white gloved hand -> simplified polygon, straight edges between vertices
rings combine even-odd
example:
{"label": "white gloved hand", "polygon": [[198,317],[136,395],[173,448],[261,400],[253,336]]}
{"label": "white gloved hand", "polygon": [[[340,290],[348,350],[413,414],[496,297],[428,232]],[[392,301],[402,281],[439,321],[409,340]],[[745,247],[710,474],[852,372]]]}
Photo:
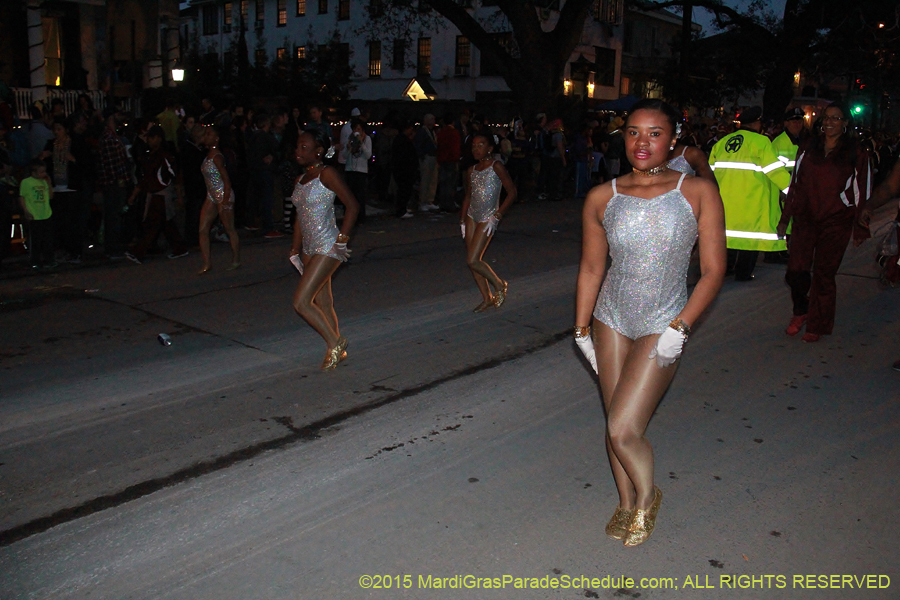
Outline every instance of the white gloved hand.
{"label": "white gloved hand", "polygon": [[466,226],[465,222],[461,222],[460,224],[461,234],[463,239],[465,239],[466,230]]}
{"label": "white gloved hand", "polygon": [[684,334],[669,326],[659,337],[656,345],[651,351],[648,358],[652,359],[655,358],[659,367],[666,367],[671,365],[681,356],[686,337]]}
{"label": "white gloved hand", "polygon": [[589,334],[582,337],[575,337],[575,342],[579,349],[591,365],[595,373],[598,373],[598,370],[596,361],[595,350],[592,338]]}
{"label": "white gloved hand", "polygon": [[297,270],[302,277],[303,274],[303,265],[300,257],[297,253],[290,256],[290,261]]}
{"label": "white gloved hand", "polygon": [[497,229],[499,225],[500,220],[495,213],[489,219],[487,223],[486,230],[485,228],[486,235],[491,236]]}
{"label": "white gloved hand", "polygon": [[352,252],[347,246],[347,243],[335,243],[332,250],[334,254],[336,254],[339,260],[346,262],[350,256]]}

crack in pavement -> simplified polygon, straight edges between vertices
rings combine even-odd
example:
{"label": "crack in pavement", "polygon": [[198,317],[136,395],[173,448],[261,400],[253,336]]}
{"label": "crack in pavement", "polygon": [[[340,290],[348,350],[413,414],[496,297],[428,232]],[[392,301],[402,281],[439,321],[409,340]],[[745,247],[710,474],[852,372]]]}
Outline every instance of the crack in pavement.
{"label": "crack in pavement", "polygon": [[34,519],[21,525],[0,531],[0,547],[4,547],[55,527],[141,498],[166,488],[195,479],[249,460],[267,451],[282,449],[297,443],[311,442],[319,438],[321,432],[351,418],[365,414],[382,407],[432,390],[446,383],[497,367],[504,363],[541,351],[569,338],[572,331],[567,330],[547,336],[541,341],[528,347],[493,358],[479,364],[463,368],[439,378],[339,412],[299,428],[294,425],[291,417],[276,417],[272,419],[290,430],[288,434],[242,448],[208,461],[203,461],[161,477],[150,479],[127,487],[117,492],[97,497],[76,506],[62,509],[50,515]]}
{"label": "crack in pavement", "polygon": [[273,278],[257,281],[250,282],[245,284],[227,286],[180,296],[175,296],[159,300],[155,300],[138,303],[134,305],[127,305],[136,308],[146,305],[196,298],[202,296],[220,292],[224,290],[234,290],[248,288],[281,280],[294,275],[291,273],[287,273]]}

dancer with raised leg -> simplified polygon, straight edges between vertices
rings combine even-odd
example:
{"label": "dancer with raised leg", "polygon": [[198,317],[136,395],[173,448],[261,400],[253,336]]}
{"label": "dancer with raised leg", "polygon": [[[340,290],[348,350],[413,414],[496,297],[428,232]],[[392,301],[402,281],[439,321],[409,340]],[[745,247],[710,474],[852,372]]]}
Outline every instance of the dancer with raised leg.
{"label": "dancer with raised leg", "polygon": [[[347,357],[347,339],[341,336],[333,303],[331,279],[340,264],[346,261],[350,253],[347,244],[359,211],[359,205],[353,194],[335,169],[325,166],[322,160],[330,148],[330,139],[318,130],[306,130],[299,135],[295,159],[305,171],[296,181],[292,201],[297,210],[290,259],[302,276],[293,297],[294,310],[326,341],[327,350],[322,366],[322,370],[330,370]],[[346,208],[340,231],[336,224],[334,206],[335,195]]]}
{"label": "dancer with raised leg", "polygon": [[[461,209],[460,229],[466,246],[468,266],[484,299],[474,310],[477,314],[492,306],[499,308],[505,300],[509,283],[499,278],[482,258],[499,225],[500,221],[515,201],[517,194],[516,188],[504,166],[493,158],[494,142],[491,136],[479,134],[472,139],[472,153],[477,163],[468,169],[465,179],[465,195]],[[506,189],[507,195],[503,203],[499,205],[501,189]]]}
{"label": "dancer with raised leg", "polygon": [[241,266],[240,258],[239,237],[234,226],[234,210],[235,196],[225,164],[225,158],[220,148],[224,135],[223,129],[217,125],[207,126],[202,142],[208,149],[208,153],[201,166],[207,189],[207,196],[201,209],[199,233],[199,242],[203,265],[198,274],[205,274],[211,270],[210,251],[210,229],[217,216],[220,218],[228,237],[232,252],[232,262],[228,270],[234,270]]}
{"label": "dancer with raised leg", "polygon": [[[726,263],[724,213],[717,187],[707,180],[676,172],[667,167],[669,154],[676,141],[675,129],[680,115],[672,107],[658,100],[644,100],[634,105],[624,129],[627,156],[635,171],[593,189],[586,198],[583,214],[583,250],[577,284],[575,342],[598,373],[606,417],[606,446],[620,501],[605,533],[631,547],[643,543],[653,531],[663,494],[654,484],[654,453],[645,433],[648,423],[675,374],[679,358],[693,324],[714,299],[722,284]],[[686,277],[691,250],[699,235],[701,276],[688,299]],[[607,273],[607,255],[613,260]]]}

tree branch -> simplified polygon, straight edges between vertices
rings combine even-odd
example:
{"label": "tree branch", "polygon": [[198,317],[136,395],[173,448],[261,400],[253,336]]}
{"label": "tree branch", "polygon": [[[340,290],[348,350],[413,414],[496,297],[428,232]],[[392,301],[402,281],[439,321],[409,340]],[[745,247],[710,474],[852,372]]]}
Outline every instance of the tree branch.
{"label": "tree branch", "polygon": [[[694,7],[699,7],[708,10],[716,15],[718,25],[729,25],[722,20],[723,15],[730,19],[730,24],[747,29],[768,31],[754,19],[737,11],[730,7],[722,4],[721,0],[692,0],[691,3]],[[686,1],[682,0],[667,0],[662,2],[658,2],[650,0],[634,0],[634,5],[641,10],[649,10],[662,9],[675,6],[683,7]]]}
{"label": "tree branch", "polygon": [[483,53],[488,54],[502,63],[504,68],[513,71],[518,70],[519,66],[513,58],[474,18],[471,14],[454,0],[420,0],[425,2],[447,19],[474,45]]}
{"label": "tree branch", "polygon": [[567,61],[581,37],[584,27],[593,0],[567,0],[560,11],[560,16],[555,28],[551,34],[553,39],[553,47],[558,53],[557,59]]}

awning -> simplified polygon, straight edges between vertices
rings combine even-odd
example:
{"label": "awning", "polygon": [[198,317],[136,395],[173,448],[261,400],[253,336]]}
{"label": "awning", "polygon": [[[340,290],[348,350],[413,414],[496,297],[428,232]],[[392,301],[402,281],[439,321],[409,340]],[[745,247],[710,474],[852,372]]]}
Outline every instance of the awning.
{"label": "awning", "polygon": [[426,77],[420,78],[413,78],[407,86],[402,95],[404,99],[408,98],[414,101],[427,100],[434,100],[437,95],[436,91]]}

